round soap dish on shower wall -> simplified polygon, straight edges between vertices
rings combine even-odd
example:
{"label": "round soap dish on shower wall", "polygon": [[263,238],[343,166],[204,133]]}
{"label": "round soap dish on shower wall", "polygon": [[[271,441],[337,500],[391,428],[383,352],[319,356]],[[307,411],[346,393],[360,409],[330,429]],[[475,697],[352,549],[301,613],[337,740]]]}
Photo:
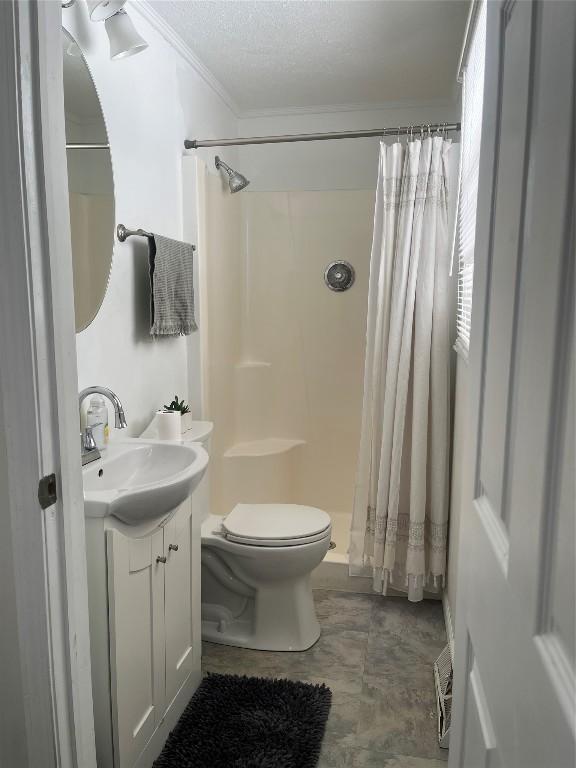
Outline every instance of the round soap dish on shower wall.
{"label": "round soap dish on shower wall", "polygon": [[353,266],[349,263],[342,260],[338,260],[330,263],[326,269],[324,275],[324,279],[325,283],[329,289],[336,292],[340,292],[348,290],[354,284],[355,278],[355,271]]}

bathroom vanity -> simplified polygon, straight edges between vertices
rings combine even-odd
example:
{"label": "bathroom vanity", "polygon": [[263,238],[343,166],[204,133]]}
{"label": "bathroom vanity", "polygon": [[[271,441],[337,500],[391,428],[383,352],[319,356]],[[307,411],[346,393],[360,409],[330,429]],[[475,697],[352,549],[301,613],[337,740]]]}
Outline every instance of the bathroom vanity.
{"label": "bathroom vanity", "polygon": [[191,499],[182,504],[172,519],[164,525],[145,530],[135,530],[114,518],[88,519],[86,527],[92,672],[98,768],[124,768],[151,765],[200,681],[201,639],[200,596],[200,527],[195,526]]}
{"label": "bathroom vanity", "polygon": [[[113,448],[111,453],[84,470],[89,608],[94,711],[98,768],[150,768],[199,683],[201,674],[200,515],[195,513],[193,492],[204,473],[208,459],[203,447],[192,444],[188,447],[133,440]],[[189,453],[177,453],[179,461],[189,463],[184,470],[173,471],[171,448]],[[146,503],[146,497],[159,492],[157,514]],[[176,509],[164,509],[162,499],[180,499]],[[152,482],[142,482],[155,471],[159,474]],[[96,484],[103,481],[102,490]]]}

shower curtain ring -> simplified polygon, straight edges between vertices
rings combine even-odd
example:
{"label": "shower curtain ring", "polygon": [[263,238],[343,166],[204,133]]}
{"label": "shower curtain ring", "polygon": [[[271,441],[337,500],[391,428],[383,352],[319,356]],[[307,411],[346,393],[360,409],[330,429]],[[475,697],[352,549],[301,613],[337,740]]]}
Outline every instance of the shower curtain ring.
{"label": "shower curtain ring", "polygon": [[427,124],[428,132],[428,137],[431,138],[432,134],[431,127],[431,123]]}

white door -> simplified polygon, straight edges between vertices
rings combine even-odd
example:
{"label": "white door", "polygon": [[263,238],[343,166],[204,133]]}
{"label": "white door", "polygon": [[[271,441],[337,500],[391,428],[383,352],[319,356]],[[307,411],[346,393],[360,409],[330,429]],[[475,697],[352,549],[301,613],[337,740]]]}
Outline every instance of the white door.
{"label": "white door", "polygon": [[163,531],[159,531],[149,536],[138,539],[126,537],[118,531],[110,530],[106,532],[107,550],[112,709],[115,761],[117,768],[132,767],[163,717],[165,697],[164,594]]}
{"label": "white door", "polygon": [[[53,2],[5,0],[0,3],[0,353],[0,681],[0,764],[16,768],[95,767],[96,761],[93,724],[83,503],[80,460],[71,247],[68,215],[61,40],[61,5]],[[56,496],[48,492],[39,500],[39,480],[48,477],[47,490],[55,484]]]}
{"label": "white door", "polygon": [[576,2],[488,2],[486,77],[477,225],[471,350],[471,447],[472,501],[463,511],[456,638],[455,687],[450,768],[571,768],[575,762],[575,622],[574,371],[574,203],[575,141],[574,110]]}

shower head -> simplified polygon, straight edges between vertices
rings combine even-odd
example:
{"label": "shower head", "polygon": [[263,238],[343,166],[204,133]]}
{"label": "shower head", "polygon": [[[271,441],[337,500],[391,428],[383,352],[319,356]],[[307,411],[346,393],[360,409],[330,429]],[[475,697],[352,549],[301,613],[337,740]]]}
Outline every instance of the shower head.
{"label": "shower head", "polygon": [[216,155],[215,164],[216,169],[222,168],[227,172],[229,177],[228,182],[231,193],[239,192],[249,185],[249,180],[244,176],[230,167]]}

